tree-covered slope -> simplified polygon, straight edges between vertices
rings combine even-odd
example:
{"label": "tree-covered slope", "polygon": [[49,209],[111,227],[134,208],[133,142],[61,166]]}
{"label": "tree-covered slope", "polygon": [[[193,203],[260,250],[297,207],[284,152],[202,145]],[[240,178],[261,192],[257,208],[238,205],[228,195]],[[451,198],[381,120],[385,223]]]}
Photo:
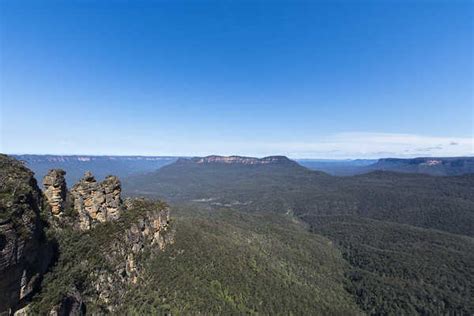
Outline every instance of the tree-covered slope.
{"label": "tree-covered slope", "polygon": [[329,178],[327,174],[310,171],[294,162],[289,161],[285,163],[267,164],[257,164],[253,165],[236,163],[231,164],[217,163],[196,163],[191,160],[181,159],[152,173],[132,176],[124,180],[124,190],[131,195],[143,195],[157,197],[165,197],[170,201],[189,201],[195,199],[213,199],[219,202],[238,198],[239,193],[245,199],[258,195],[262,192],[285,190],[290,186],[298,186],[304,181],[314,181],[314,175],[318,174],[323,178]]}
{"label": "tree-covered slope", "polygon": [[331,241],[321,236],[308,232],[304,226],[288,216],[272,214],[245,214],[229,210],[204,210],[191,207],[174,207],[176,234],[176,242],[151,262],[147,270],[148,276],[143,284],[126,299],[131,305],[123,312],[145,314],[154,312],[152,301],[167,305],[172,314],[274,314],[319,315],[323,314],[352,315],[361,314],[353,298],[346,289],[347,283],[344,275],[348,268],[340,253],[333,245]]}
{"label": "tree-covered slope", "polygon": [[345,259],[352,267],[347,276],[351,283],[350,290],[361,309],[372,315],[388,314],[425,315],[469,315],[474,313],[474,303],[472,299],[474,292],[474,239],[467,237],[437,231],[418,228],[412,226],[355,217],[340,216],[336,217],[319,217],[311,219],[311,231],[325,236],[332,240],[342,252]]}
{"label": "tree-covered slope", "polygon": [[228,207],[248,211],[266,211],[284,213],[293,213],[303,218],[308,215],[357,215],[370,218],[380,219],[474,236],[474,175],[468,175],[452,177],[436,177],[418,174],[408,174],[378,171],[364,175],[349,177],[337,177],[309,170],[296,164],[254,165],[230,164],[200,164],[188,162],[184,163],[176,162],[153,173],[127,178],[124,182],[124,189],[127,194],[162,198],[172,202],[193,201],[197,203],[218,207]]}
{"label": "tree-covered slope", "polygon": [[[124,309],[140,306],[142,302],[125,300],[130,294],[141,290],[141,286],[148,278],[147,264],[165,248],[170,246],[174,241],[174,227],[163,220],[167,215],[167,204],[160,202],[154,202],[143,200],[128,201],[127,208],[118,220],[98,224],[89,230],[83,231],[71,227],[64,227],[59,230],[51,227],[47,233],[57,241],[57,258],[42,282],[41,290],[33,299],[28,311],[32,315],[38,315],[57,314],[61,315],[106,314],[119,314]],[[151,304],[155,310],[163,313],[167,311],[167,307],[157,301]],[[160,270],[155,272],[161,275]]]}
{"label": "tree-covered slope", "polygon": [[423,314],[472,314],[474,310],[471,300],[474,269],[474,243],[472,237],[474,233],[474,176],[436,177],[419,174],[409,174],[380,171],[358,176],[340,178],[317,172],[313,172],[299,166],[274,166],[212,165],[174,164],[152,174],[142,176],[139,181],[146,186],[146,192],[135,191],[134,193],[173,198],[173,202],[188,201],[196,210],[202,207],[212,212],[224,208],[241,216],[259,216],[263,219],[284,217],[295,218],[308,225],[314,236],[330,238],[333,247],[342,252],[345,263],[348,267],[345,271],[346,289],[361,310],[370,315]]}

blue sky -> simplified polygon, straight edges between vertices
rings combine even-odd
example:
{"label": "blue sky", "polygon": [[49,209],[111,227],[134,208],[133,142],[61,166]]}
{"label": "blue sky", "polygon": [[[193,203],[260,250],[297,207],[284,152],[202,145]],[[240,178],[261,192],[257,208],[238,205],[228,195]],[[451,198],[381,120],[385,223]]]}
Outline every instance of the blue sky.
{"label": "blue sky", "polygon": [[0,151],[8,153],[180,155],[235,154],[260,156],[282,153],[295,158],[355,158],[474,155],[473,38],[474,2],[470,1],[188,1],[4,1],[0,2],[1,47],[0,82],[1,96]]}

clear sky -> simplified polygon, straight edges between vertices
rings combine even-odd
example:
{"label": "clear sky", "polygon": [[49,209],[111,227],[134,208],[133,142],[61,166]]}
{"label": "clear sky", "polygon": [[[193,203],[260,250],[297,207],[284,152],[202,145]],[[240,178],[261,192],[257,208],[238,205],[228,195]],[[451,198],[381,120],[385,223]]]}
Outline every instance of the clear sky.
{"label": "clear sky", "polygon": [[181,155],[234,154],[259,156],[281,154],[296,158],[345,158],[474,155],[473,35],[474,5],[472,1],[275,1],[18,1],[0,0],[1,47],[0,82],[1,96],[0,151],[6,153]]}

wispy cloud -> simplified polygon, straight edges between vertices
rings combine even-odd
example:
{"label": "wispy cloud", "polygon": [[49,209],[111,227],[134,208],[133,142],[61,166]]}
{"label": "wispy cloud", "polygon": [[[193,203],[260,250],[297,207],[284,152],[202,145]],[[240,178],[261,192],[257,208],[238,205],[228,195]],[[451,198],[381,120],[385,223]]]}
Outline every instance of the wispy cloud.
{"label": "wispy cloud", "polygon": [[474,139],[467,137],[440,137],[409,134],[387,133],[349,132],[330,135],[302,141],[264,141],[257,139],[266,135],[256,135],[257,140],[220,141],[205,138],[188,141],[174,142],[165,137],[153,137],[149,135],[142,139],[123,135],[113,139],[99,136],[93,139],[83,138],[60,139],[60,152],[56,143],[45,144],[40,142],[34,148],[26,143],[21,147],[18,142],[0,145],[0,152],[13,153],[41,153],[64,154],[105,154],[128,155],[152,155],[203,156],[212,154],[229,155],[265,156],[280,154],[295,158],[324,158],[335,159],[358,158],[402,157],[439,156],[474,156]]}
{"label": "wispy cloud", "polygon": [[332,158],[336,159],[355,158],[405,157],[430,156],[474,156],[474,139],[465,137],[441,137],[391,133],[347,132],[349,133],[340,133],[319,138],[312,141],[276,142],[259,142],[261,141],[215,143],[209,144],[195,144],[196,148],[187,148],[197,155],[205,155],[210,153],[251,155],[260,156],[282,154],[295,158]]}
{"label": "wispy cloud", "polygon": [[[474,155],[474,140],[471,138],[426,136],[409,134],[385,133],[371,133],[353,132],[351,133],[339,133],[314,142],[294,144],[292,155],[299,157],[307,155],[311,157],[319,156],[323,157],[327,157],[332,154],[337,158],[377,158],[386,156],[399,157],[430,156],[449,156]],[[451,146],[454,142],[457,146]]]}

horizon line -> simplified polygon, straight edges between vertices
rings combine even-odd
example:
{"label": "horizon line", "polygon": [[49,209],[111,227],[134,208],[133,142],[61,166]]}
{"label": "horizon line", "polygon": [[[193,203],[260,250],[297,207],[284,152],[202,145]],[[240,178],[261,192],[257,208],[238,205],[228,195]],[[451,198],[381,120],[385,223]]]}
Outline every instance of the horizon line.
{"label": "horizon line", "polygon": [[0,153],[11,156],[57,156],[80,157],[113,157],[156,158],[184,158],[207,157],[213,156],[230,157],[235,156],[249,158],[256,158],[260,159],[268,157],[281,156],[294,160],[331,160],[335,161],[352,160],[368,160],[391,159],[400,159],[437,158],[474,158],[474,155],[449,156],[449,155],[444,156],[442,155],[437,156],[421,155],[407,156],[401,157],[396,155],[392,156],[382,156],[371,158],[364,157],[352,158],[334,158],[312,157],[295,158],[290,155],[277,154],[261,156],[259,155],[241,155],[237,154],[227,155],[216,154],[202,155],[150,155],[152,154],[143,155],[135,154],[131,155],[109,154],[60,154],[40,153],[42,154],[34,153]]}

